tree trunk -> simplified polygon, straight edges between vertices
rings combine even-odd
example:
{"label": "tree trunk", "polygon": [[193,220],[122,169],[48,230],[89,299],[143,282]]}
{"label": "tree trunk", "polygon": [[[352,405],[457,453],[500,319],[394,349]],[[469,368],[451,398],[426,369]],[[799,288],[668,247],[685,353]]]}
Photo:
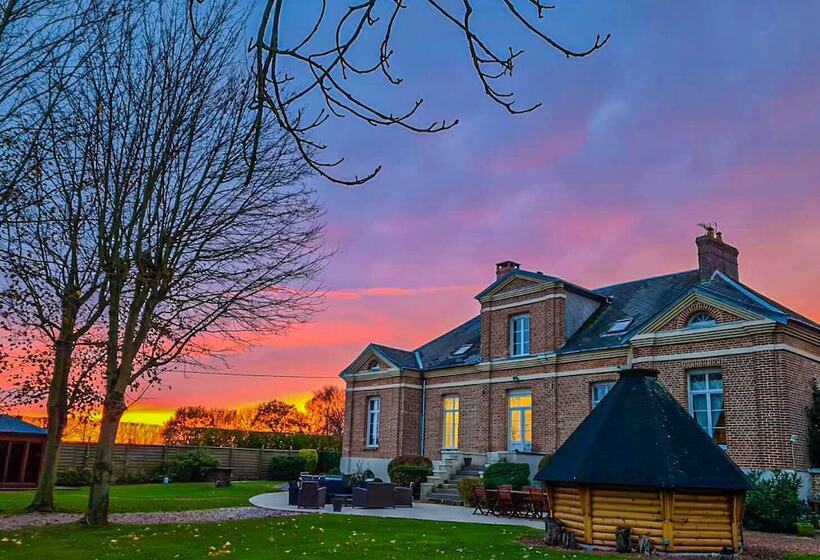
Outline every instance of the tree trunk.
{"label": "tree trunk", "polygon": [[92,479],[90,489],[88,507],[85,520],[89,526],[101,526],[108,522],[109,495],[113,468],[113,455],[117,432],[121,418],[126,408],[123,394],[113,394],[106,397],[101,422],[101,430],[97,446]]}
{"label": "tree trunk", "polygon": [[68,381],[70,372],[73,349],[73,343],[62,337],[55,344],[55,358],[47,403],[47,434],[38,484],[34,498],[28,509],[32,511],[49,512],[54,510],[54,490],[56,483],[58,464],[58,457],[68,412]]}
{"label": "tree trunk", "polygon": [[616,529],[616,551],[622,553],[627,553],[631,551],[631,527],[620,527]]}

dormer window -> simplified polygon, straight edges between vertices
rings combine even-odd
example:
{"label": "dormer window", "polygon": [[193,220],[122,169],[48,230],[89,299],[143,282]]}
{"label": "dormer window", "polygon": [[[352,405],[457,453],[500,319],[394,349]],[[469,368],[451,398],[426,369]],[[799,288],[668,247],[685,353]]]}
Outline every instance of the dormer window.
{"label": "dormer window", "polygon": [[616,334],[625,332],[632,323],[634,319],[630,318],[626,318],[624,319],[618,320],[612,323],[606,332],[606,334]]}
{"label": "dormer window", "polygon": [[530,315],[518,315],[512,317],[510,321],[510,356],[513,357],[530,355]]}
{"label": "dormer window", "polygon": [[459,356],[465,354],[471,347],[472,349],[473,344],[464,344],[457,349],[451,354],[454,356]]}
{"label": "dormer window", "polygon": [[693,314],[693,316],[689,320],[687,324],[687,328],[696,328],[711,327],[716,325],[716,322],[713,316],[704,312]]}
{"label": "dormer window", "polygon": [[369,364],[367,369],[372,372],[375,372],[380,371],[381,367],[379,361],[374,359]]}

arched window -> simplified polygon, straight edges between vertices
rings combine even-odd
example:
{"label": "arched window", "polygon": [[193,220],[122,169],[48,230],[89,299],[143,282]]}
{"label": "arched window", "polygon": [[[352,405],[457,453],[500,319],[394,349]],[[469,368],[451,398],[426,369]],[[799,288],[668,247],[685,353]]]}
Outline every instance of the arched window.
{"label": "arched window", "polygon": [[370,363],[369,361],[368,370],[371,371],[377,371],[381,370],[379,361],[374,359]]}
{"label": "arched window", "polygon": [[704,312],[699,312],[690,317],[687,326],[691,328],[696,328],[709,327],[714,326],[716,322],[713,316],[708,313]]}

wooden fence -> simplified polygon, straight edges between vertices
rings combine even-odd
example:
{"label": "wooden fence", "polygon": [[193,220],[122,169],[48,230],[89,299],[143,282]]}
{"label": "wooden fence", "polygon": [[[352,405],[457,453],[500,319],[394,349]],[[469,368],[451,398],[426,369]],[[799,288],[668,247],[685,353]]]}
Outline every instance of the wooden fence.
{"label": "wooden fence", "polygon": [[[115,476],[120,476],[130,471],[147,471],[157,468],[163,461],[172,459],[177,456],[199,449],[213,456],[219,461],[221,466],[235,468],[232,478],[240,480],[257,480],[267,478],[273,456],[297,455],[299,450],[264,449],[178,446],[168,445],[145,445],[117,444],[114,451],[113,470]],[[58,464],[58,470],[70,468],[80,469],[91,468],[94,460],[96,445],[81,443],[62,443]]]}

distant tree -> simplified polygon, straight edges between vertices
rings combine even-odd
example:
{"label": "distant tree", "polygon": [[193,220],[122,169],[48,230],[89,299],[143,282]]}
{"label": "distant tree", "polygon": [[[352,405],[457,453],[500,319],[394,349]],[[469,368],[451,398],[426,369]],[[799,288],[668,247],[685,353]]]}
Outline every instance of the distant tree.
{"label": "distant tree", "polygon": [[815,467],[820,467],[820,387],[815,383],[812,389],[812,404],[807,408],[808,421],[809,451],[811,464]]}
{"label": "distant tree", "polygon": [[342,435],[344,420],[345,393],[339,386],[328,385],[313,392],[313,396],[305,405],[306,412],[312,433],[324,435]]}
{"label": "distant tree", "polygon": [[[369,88],[378,93],[366,95],[367,78],[381,79],[386,85],[399,86],[404,80],[395,73],[393,40],[408,8],[427,10],[463,38],[464,46],[481,88],[491,100],[513,114],[526,113],[537,108],[540,103],[518,107],[514,94],[497,85],[504,79],[511,77],[517,60],[524,51],[511,45],[529,34],[549,49],[567,58],[582,58],[600,49],[610,38],[597,36],[587,48],[570,49],[556,39],[553,31],[542,30],[540,24],[546,13],[556,7],[539,0],[504,0],[497,2],[466,0],[447,2],[440,0],[366,0],[310,3],[315,7],[315,18],[301,37],[288,41],[301,22],[295,20],[304,13],[304,6],[299,14],[291,10],[294,4],[279,0],[267,0],[264,4],[256,33],[249,46],[255,58],[256,86],[254,100],[257,116],[255,123],[263,123],[263,113],[273,114],[280,126],[290,134],[305,161],[319,174],[334,182],[351,185],[363,183],[380,172],[380,166],[362,176],[342,178],[333,171],[344,160],[328,161],[318,157],[326,146],[311,134],[331,117],[359,119],[372,126],[394,126],[420,133],[437,133],[453,127],[458,121],[439,120],[419,125],[415,117],[423,102],[421,97],[408,107],[384,107],[382,88]],[[194,32],[198,29],[196,5],[209,6],[209,0],[188,0]],[[423,42],[437,29],[414,29],[414,41]],[[304,109],[308,99],[315,101],[317,109],[312,114]]]}
{"label": "distant tree", "polygon": [[271,432],[280,433],[298,433],[307,432],[309,428],[308,418],[293,405],[284,402],[280,400],[272,400],[257,406],[254,421],[254,425],[256,429],[263,429]]}

